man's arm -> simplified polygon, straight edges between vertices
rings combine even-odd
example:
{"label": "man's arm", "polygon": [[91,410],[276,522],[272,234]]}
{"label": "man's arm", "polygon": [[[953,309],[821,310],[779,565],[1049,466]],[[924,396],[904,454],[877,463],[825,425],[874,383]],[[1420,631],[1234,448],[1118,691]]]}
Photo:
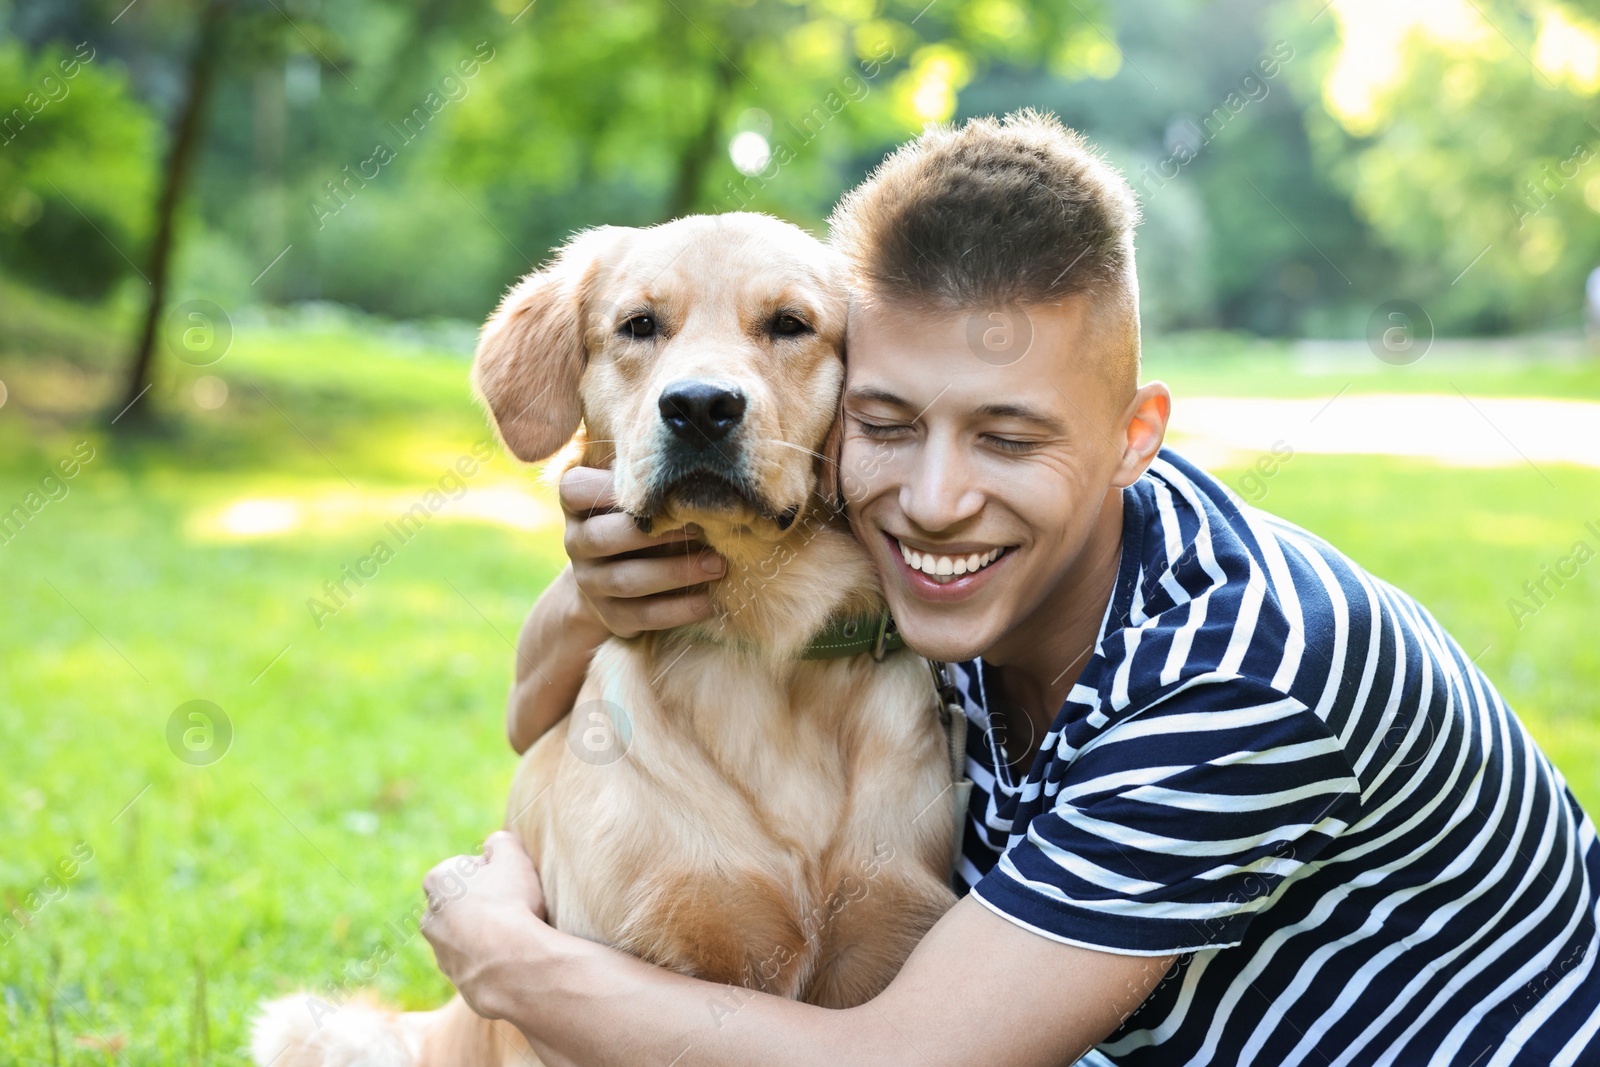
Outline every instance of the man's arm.
{"label": "man's arm", "polygon": [[507,733],[512,748],[520,755],[570,710],[575,703],[592,655],[610,633],[585,605],[569,565],[539,597],[523,625],[516,648],[515,678],[508,698]]}
{"label": "man's arm", "polygon": [[616,512],[610,471],[578,467],[567,471],[560,483],[560,502],[566,518],[565,547],[572,564],[540,595],[525,622],[518,640],[515,680],[508,699],[507,732],[512,748],[520,754],[572,709],[594,651],[609,636],[633,637],[644,631],[676,627],[706,618],[711,606],[703,585],[726,569],[721,557],[696,541],[694,532],[679,532],[658,538],[640,533],[629,516]]}
{"label": "man's arm", "polygon": [[961,901],[928,933],[888,988],[868,1004],[846,1010],[831,1010],[677,975],[604,946],[555,931],[535,916],[543,907],[531,863],[511,836],[498,834],[489,841],[491,860],[473,876],[470,891],[429,916],[424,927],[444,969],[478,1011],[518,1025],[549,1064],[648,1063],[701,1067],[884,1065],[937,1067],[989,1062],[1056,1067],[1073,1062],[1115,1030],[1161,981],[1175,958],[1112,954],[1059,943],[1004,920],[970,897]]}
{"label": "man's arm", "polygon": [[576,1064],[635,1062],[701,1067],[746,1067],[750,1064],[836,1067],[840,1064],[937,1067],[1002,1062],[1019,1067],[1061,1067],[1074,1062],[1116,1029],[1159,983],[1175,958],[1116,955],[1059,943],[1018,927],[970,898],[960,901],[917,946],[902,972],[879,997],[857,1008],[837,1011],[682,977],[611,949],[542,927],[524,932],[527,966],[520,980],[502,994],[509,1020],[558,1058]]}

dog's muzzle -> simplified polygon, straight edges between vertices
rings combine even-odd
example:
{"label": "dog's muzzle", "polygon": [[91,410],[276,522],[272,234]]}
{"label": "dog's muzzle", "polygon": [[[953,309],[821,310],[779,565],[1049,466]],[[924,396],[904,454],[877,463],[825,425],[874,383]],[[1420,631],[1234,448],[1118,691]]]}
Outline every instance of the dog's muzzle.
{"label": "dog's muzzle", "polygon": [[657,401],[661,422],[655,467],[642,512],[632,517],[641,531],[649,533],[655,517],[670,503],[684,509],[706,513],[724,513],[744,508],[774,522],[783,531],[794,522],[798,508],[775,509],[764,497],[749,474],[741,432],[747,407],[746,395],[736,385],[711,379],[684,379],[667,384]]}

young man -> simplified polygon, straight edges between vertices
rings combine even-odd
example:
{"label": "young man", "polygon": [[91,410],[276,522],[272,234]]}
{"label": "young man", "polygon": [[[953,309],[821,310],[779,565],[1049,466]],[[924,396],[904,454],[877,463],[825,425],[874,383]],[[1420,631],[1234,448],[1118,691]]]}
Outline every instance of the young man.
{"label": "young man", "polygon": [[[832,233],[855,270],[841,467],[854,484],[847,510],[911,648],[959,665],[974,790],[957,881],[965,893],[879,998],[855,1010],[830,1011],[685,979],[544,926],[536,876],[513,839],[496,834],[470,894],[430,918],[426,929],[445,971],[480,1012],[513,1020],[553,1063],[1059,1065],[1076,1059],[1123,1064],[1571,1064],[1600,1062],[1596,913],[1600,860],[1590,821],[1488,681],[1421,607],[1306,532],[1249,507],[1162,444],[1170,404],[1164,385],[1137,386],[1139,343],[1132,235],[1137,209],[1124,181],[1054,120],[1027,114],[930,132],[892,157],[838,208]],[[572,567],[541,600],[524,633],[524,651],[552,682],[513,700],[512,743],[523,748],[570,704],[590,649],[606,635],[682,624],[706,611],[696,587],[717,573],[715,558],[638,555],[654,543],[607,509],[607,473],[575,470],[562,483]]]}

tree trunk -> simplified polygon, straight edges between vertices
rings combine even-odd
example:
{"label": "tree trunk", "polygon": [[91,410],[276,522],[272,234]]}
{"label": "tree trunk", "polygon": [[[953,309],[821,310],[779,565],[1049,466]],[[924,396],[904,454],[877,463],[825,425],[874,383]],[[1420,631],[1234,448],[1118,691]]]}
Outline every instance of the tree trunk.
{"label": "tree trunk", "polygon": [[197,40],[189,65],[186,91],[168,153],[155,216],[155,229],[148,255],[149,298],[144,321],[128,374],[126,387],[117,418],[128,412],[150,384],[151,365],[159,326],[164,311],[176,216],[200,142],[204,115],[211,96],[224,19],[224,0],[210,0],[202,14]]}
{"label": "tree trunk", "polygon": [[686,148],[681,158],[673,191],[668,203],[668,219],[677,218],[692,212],[697,205],[705,175],[710,164],[721,148],[719,141],[723,113],[736,72],[730,61],[725,60],[716,64],[714,87],[704,122],[699,132]]}

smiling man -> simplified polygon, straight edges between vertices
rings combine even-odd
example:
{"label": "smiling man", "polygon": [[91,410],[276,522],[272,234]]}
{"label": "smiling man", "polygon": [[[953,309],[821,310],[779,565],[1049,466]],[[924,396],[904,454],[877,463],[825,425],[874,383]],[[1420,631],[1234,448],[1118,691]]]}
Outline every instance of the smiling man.
{"label": "smiling man", "polygon": [[[513,1020],[553,1063],[1056,1065],[1075,1061],[1126,1064],[1591,1064],[1600,1008],[1595,911],[1600,862],[1590,821],[1488,681],[1416,601],[1365,573],[1315,536],[1246,505],[1162,444],[1171,402],[1164,385],[1138,383],[1139,338],[1132,233],[1138,211],[1124,181],[1055,120],[1027,113],[928,133],[890,158],[836,213],[832,236],[855,270],[841,464],[851,525],[874,559],[899,629],[913,649],[957,665],[974,789],[956,881],[963,898],[929,934],[885,993],[862,1007],[838,1012],[746,993],[731,1016],[710,1017],[706,1004],[726,992],[553,931],[538,920],[538,879],[513,839],[496,834],[470,894],[431,917],[426,928],[445,970],[479,1011]],[[574,567],[542,598],[524,631],[525,682],[513,695],[511,735],[519,749],[566,711],[590,650],[604,638],[700,619],[718,561],[693,554],[640,555],[657,544],[609,509],[607,472],[578,470],[562,481]]]}

